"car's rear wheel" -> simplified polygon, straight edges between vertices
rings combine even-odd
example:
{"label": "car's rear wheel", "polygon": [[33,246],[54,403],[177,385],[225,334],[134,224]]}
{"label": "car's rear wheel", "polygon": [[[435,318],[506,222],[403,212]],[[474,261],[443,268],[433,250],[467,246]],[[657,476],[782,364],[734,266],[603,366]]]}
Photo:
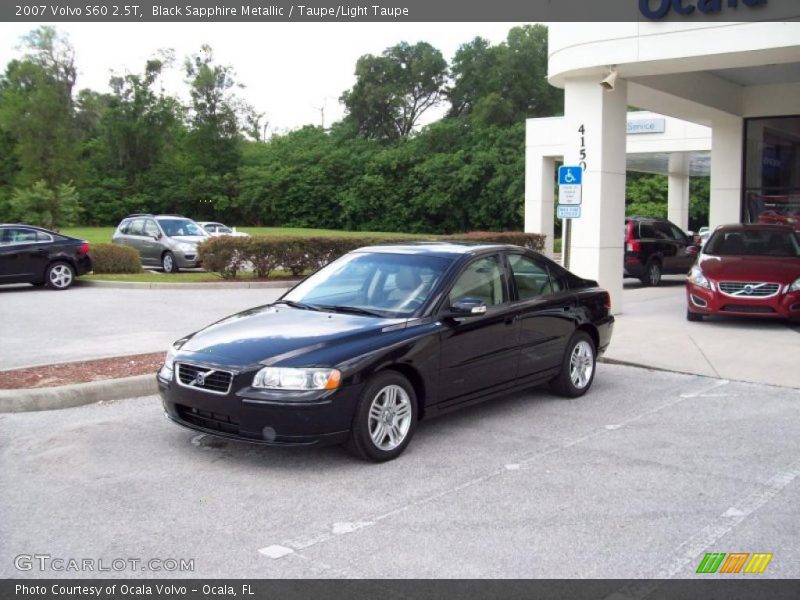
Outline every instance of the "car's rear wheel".
{"label": "car's rear wheel", "polygon": [[662,269],[661,265],[658,261],[654,260],[648,264],[645,274],[641,279],[643,284],[654,287],[659,285],[662,277]]}
{"label": "car's rear wheel", "polygon": [[359,401],[347,446],[350,452],[363,459],[375,462],[383,462],[396,458],[405,450],[415,430],[417,418],[417,400],[412,386],[404,376],[396,372],[386,371],[375,376],[366,386]]}
{"label": "car's rear wheel", "polygon": [[699,322],[703,320],[704,315],[692,312],[691,310],[687,309],[686,316],[687,321],[694,322]]}
{"label": "car's rear wheel", "polygon": [[75,277],[74,269],[67,262],[57,261],[48,266],[45,275],[45,282],[48,287],[55,290],[64,290],[70,287],[74,281]]}
{"label": "car's rear wheel", "polygon": [[175,258],[172,252],[167,251],[163,254],[162,259],[162,268],[165,273],[177,273],[179,269],[175,260]]}
{"label": "car's rear wheel", "polygon": [[577,397],[586,393],[592,384],[596,368],[596,351],[594,343],[591,337],[587,332],[579,330],[575,332],[568,343],[563,359],[559,375],[551,381],[551,388],[560,395],[567,397]]}

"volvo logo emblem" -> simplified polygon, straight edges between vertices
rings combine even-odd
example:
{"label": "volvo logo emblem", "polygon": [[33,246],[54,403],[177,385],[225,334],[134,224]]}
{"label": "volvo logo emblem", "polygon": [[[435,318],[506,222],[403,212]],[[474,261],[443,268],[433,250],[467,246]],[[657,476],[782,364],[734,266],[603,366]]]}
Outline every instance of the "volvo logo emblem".
{"label": "volvo logo emblem", "polygon": [[753,293],[754,289],[755,288],[751,285],[746,285],[744,288],[744,293],[748,295],[750,295]]}
{"label": "volvo logo emblem", "polygon": [[204,386],[205,384],[206,373],[200,372],[198,372],[195,377],[192,383],[196,386]]}

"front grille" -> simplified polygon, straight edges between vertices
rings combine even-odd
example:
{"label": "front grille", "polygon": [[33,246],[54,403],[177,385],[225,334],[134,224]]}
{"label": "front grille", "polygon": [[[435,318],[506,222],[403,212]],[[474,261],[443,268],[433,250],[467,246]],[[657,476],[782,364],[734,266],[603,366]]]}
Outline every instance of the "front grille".
{"label": "front grille", "polygon": [[729,312],[747,313],[762,314],[772,314],[776,312],[771,306],[749,305],[725,305],[719,310]]}
{"label": "front grille", "polygon": [[776,283],[758,282],[720,282],[719,287],[722,292],[728,296],[740,298],[764,298],[771,297],[777,294],[780,288],[780,284]]}
{"label": "front grille", "polygon": [[180,418],[185,421],[203,428],[214,430],[226,433],[239,434],[239,420],[232,416],[185,406],[176,403],[176,409]]}
{"label": "front grille", "polygon": [[222,394],[227,394],[230,389],[233,377],[232,373],[228,371],[219,370],[212,367],[205,367],[184,363],[177,363],[177,378],[178,382],[181,386],[211,393]]}

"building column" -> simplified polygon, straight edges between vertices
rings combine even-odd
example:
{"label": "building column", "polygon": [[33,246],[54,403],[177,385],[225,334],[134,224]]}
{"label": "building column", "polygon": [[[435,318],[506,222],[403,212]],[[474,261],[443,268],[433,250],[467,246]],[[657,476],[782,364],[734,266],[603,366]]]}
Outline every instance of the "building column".
{"label": "building column", "polygon": [[600,77],[567,80],[565,86],[565,114],[564,165],[578,165],[581,161],[581,147],[585,150],[586,168],[583,177],[582,204],[582,218],[573,220],[572,227],[570,270],[582,277],[595,280],[610,293],[613,313],[622,313],[624,242],[623,226],[625,215],[627,84],[619,78],[613,91],[604,90],[600,85]]}
{"label": "building column", "polygon": [[684,153],[673,153],[669,156],[668,179],[668,219],[688,232],[689,222],[690,185],[688,155]]}
{"label": "building column", "polygon": [[526,161],[524,222],[525,232],[541,233],[546,236],[544,253],[551,258],[553,254],[554,222],[554,197],[555,159],[551,157],[544,157],[536,153],[535,149],[526,149],[527,156]]}
{"label": "building column", "polygon": [[743,118],[732,116],[712,119],[712,140],[710,186],[710,208],[709,225],[712,230],[719,225],[740,222],[741,214],[743,143]]}

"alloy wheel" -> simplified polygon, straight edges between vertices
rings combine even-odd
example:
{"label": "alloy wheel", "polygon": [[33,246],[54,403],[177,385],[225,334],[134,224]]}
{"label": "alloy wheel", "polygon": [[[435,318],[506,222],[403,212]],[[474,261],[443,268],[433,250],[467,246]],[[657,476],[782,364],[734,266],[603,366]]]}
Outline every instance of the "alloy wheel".
{"label": "alloy wheel", "polygon": [[68,265],[62,264],[57,264],[52,267],[49,272],[49,282],[51,286],[57,289],[64,289],[70,286],[73,280],[73,275],[72,270]]}
{"label": "alloy wheel", "polygon": [[398,385],[393,384],[382,387],[374,397],[369,408],[368,427],[370,437],[375,447],[383,451],[389,451],[393,450],[402,444],[409,432],[412,421],[412,413],[411,400],[405,389]]}
{"label": "alloy wheel", "polygon": [[591,380],[594,368],[594,356],[593,349],[590,343],[584,340],[580,340],[574,347],[570,359],[570,378],[574,387],[580,390],[585,388]]}

